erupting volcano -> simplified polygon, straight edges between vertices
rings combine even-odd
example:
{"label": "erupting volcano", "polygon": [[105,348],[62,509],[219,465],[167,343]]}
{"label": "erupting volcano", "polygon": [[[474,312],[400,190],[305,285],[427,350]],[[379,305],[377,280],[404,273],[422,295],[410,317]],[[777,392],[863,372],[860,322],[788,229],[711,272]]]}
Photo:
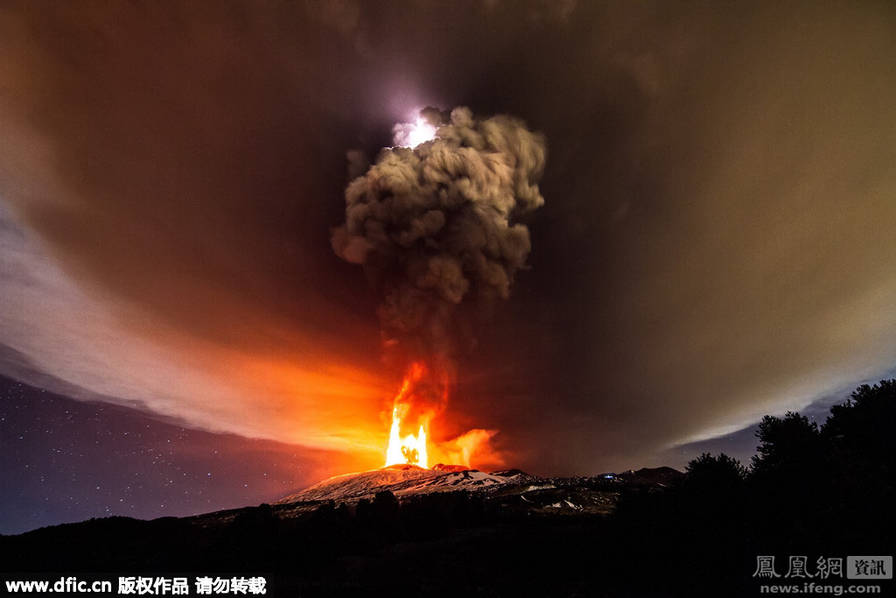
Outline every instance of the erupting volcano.
{"label": "erupting volcano", "polygon": [[378,309],[386,363],[411,364],[390,409],[390,432],[384,465],[413,465],[428,469],[430,462],[470,464],[470,458],[488,444],[496,430],[473,429],[451,440],[435,442],[430,425],[445,412],[459,362],[475,345],[474,331],[499,300],[507,299],[516,273],[524,267],[530,250],[529,229],[519,220],[545,203],[538,186],[546,156],[544,137],[529,130],[522,121],[505,115],[477,119],[468,108],[459,107],[449,112],[425,107],[412,122],[395,125],[393,145],[383,149],[366,172],[350,181],[345,193],[345,222],[332,230],[331,244],[336,254],[346,261],[363,266],[368,282],[382,298]]}

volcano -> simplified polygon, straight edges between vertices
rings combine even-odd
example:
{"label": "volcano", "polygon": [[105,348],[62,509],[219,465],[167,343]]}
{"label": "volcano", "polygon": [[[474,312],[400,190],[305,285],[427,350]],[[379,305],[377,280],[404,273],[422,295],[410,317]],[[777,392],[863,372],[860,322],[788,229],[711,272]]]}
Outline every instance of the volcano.
{"label": "volcano", "polygon": [[[112,517],[40,529],[17,536],[0,536],[0,556],[9,571],[60,570],[78,572],[104,570],[239,571],[267,571],[268,595],[296,596],[421,595],[439,596],[484,593],[496,596],[529,595],[533,583],[540,595],[579,596],[582,585],[598,575],[602,583],[631,579],[623,575],[614,578],[594,571],[619,571],[639,561],[640,545],[631,546],[626,529],[613,518],[623,494],[656,497],[673,490],[684,474],[668,467],[579,477],[537,477],[516,469],[488,472],[457,465],[437,465],[427,469],[409,463],[332,477],[271,503],[177,518],[167,517],[149,521]],[[518,563],[525,563],[526,575],[518,575]]]}
{"label": "volcano", "polygon": [[435,465],[431,470],[410,464],[390,466],[375,470],[331,477],[303,490],[280,499],[276,504],[285,504],[310,501],[325,501],[329,500],[350,502],[375,496],[378,492],[389,491],[398,497],[416,494],[426,494],[440,492],[493,490],[525,483],[535,479],[518,470],[488,473],[458,465]]}
{"label": "volcano", "polygon": [[502,510],[543,514],[607,514],[613,511],[623,489],[647,488],[662,489],[675,482],[683,475],[676,470],[666,467],[571,478],[533,476],[516,468],[486,473],[466,466],[438,464],[429,469],[410,464],[388,466],[374,470],[335,476],[284,497],[273,503],[273,508],[282,517],[298,516],[317,508],[324,503],[343,504],[352,508],[362,501],[370,501],[380,494],[388,493],[401,503],[436,494],[463,494],[474,496]]}

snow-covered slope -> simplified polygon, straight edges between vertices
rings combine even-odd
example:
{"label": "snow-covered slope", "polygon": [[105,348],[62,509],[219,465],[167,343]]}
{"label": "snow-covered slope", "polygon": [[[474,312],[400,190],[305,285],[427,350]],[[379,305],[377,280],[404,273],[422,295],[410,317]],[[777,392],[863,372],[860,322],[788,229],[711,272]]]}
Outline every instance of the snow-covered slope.
{"label": "snow-covered slope", "polygon": [[454,466],[441,468],[425,469],[411,465],[400,465],[364,472],[335,476],[296,493],[280,499],[277,503],[282,504],[309,501],[338,500],[354,500],[371,497],[381,491],[388,490],[397,496],[463,490],[475,491],[486,490],[523,482],[527,474],[517,471],[502,472],[491,474],[472,469],[460,470]]}
{"label": "snow-covered slope", "polygon": [[556,477],[548,478],[534,477],[516,469],[488,473],[458,466],[438,465],[429,470],[412,465],[397,465],[376,470],[337,476],[280,499],[275,506],[280,516],[287,517],[299,516],[317,509],[321,500],[352,505],[362,499],[372,499],[378,492],[389,491],[401,501],[407,497],[462,490],[478,494],[493,505],[510,512],[556,515],[607,514],[613,511],[624,488],[652,489],[661,490],[676,483],[684,474],[670,468],[645,469],[618,474],[565,478]]}

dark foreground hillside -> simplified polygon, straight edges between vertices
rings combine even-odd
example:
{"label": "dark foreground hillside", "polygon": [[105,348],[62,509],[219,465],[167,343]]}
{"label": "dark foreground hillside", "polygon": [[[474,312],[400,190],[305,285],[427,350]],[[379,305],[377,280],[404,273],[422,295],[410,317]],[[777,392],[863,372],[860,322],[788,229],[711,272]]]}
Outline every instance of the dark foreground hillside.
{"label": "dark foreground hillside", "polygon": [[[0,538],[4,572],[162,574],[267,576],[269,595],[310,596],[345,595],[472,596],[758,596],[763,580],[755,577],[759,555],[776,555],[778,583],[786,583],[790,557],[805,557],[813,582],[849,585],[852,581],[818,575],[817,562],[854,555],[892,555],[894,551],[894,446],[896,381],[885,381],[874,387],[860,387],[848,402],[834,408],[822,428],[795,414],[762,420],[756,457],[748,469],[724,455],[706,455],[692,462],[683,476],[667,469],[545,482],[520,478],[520,486],[496,492],[450,492],[397,497],[388,490],[357,501],[267,505],[191,518],[147,521],[112,518],[46,528],[18,536]],[[894,594],[893,580],[878,581],[885,596]]]}

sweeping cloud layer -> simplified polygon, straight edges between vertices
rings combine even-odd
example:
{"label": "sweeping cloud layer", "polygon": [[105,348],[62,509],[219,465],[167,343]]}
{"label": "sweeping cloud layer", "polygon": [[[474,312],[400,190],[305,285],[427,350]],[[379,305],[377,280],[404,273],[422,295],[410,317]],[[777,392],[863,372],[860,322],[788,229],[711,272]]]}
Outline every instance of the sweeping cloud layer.
{"label": "sweeping cloud layer", "polygon": [[[896,120],[895,13],[892,3],[787,3],[715,4],[528,2],[373,4],[347,1],[314,3],[63,4],[5,3],[0,15],[0,228],[0,372],[65,386],[65,392],[135,406],[200,427],[353,452],[361,465],[377,465],[388,425],[382,418],[401,372],[381,363],[377,295],[351,264],[334,255],[329,232],[345,221],[346,150],[351,179],[367,172],[362,158],[389,144],[393,124],[413,118],[420,106],[469,106],[476,115],[513,114],[550,141],[550,155],[537,192],[550,200],[525,217],[529,236],[518,233],[501,263],[514,292],[476,333],[477,347],[460,358],[446,439],[472,428],[501,429],[492,440],[514,464],[538,472],[590,472],[652,463],[669,444],[724,433],[767,412],[802,406],[835,388],[888,371],[896,360]],[[486,260],[465,289],[449,260],[435,274],[413,273],[449,304],[473,287],[500,295],[504,279]],[[383,253],[375,237],[352,229],[351,217],[336,250],[352,263]],[[422,212],[407,234],[429,235],[440,217]]]}

